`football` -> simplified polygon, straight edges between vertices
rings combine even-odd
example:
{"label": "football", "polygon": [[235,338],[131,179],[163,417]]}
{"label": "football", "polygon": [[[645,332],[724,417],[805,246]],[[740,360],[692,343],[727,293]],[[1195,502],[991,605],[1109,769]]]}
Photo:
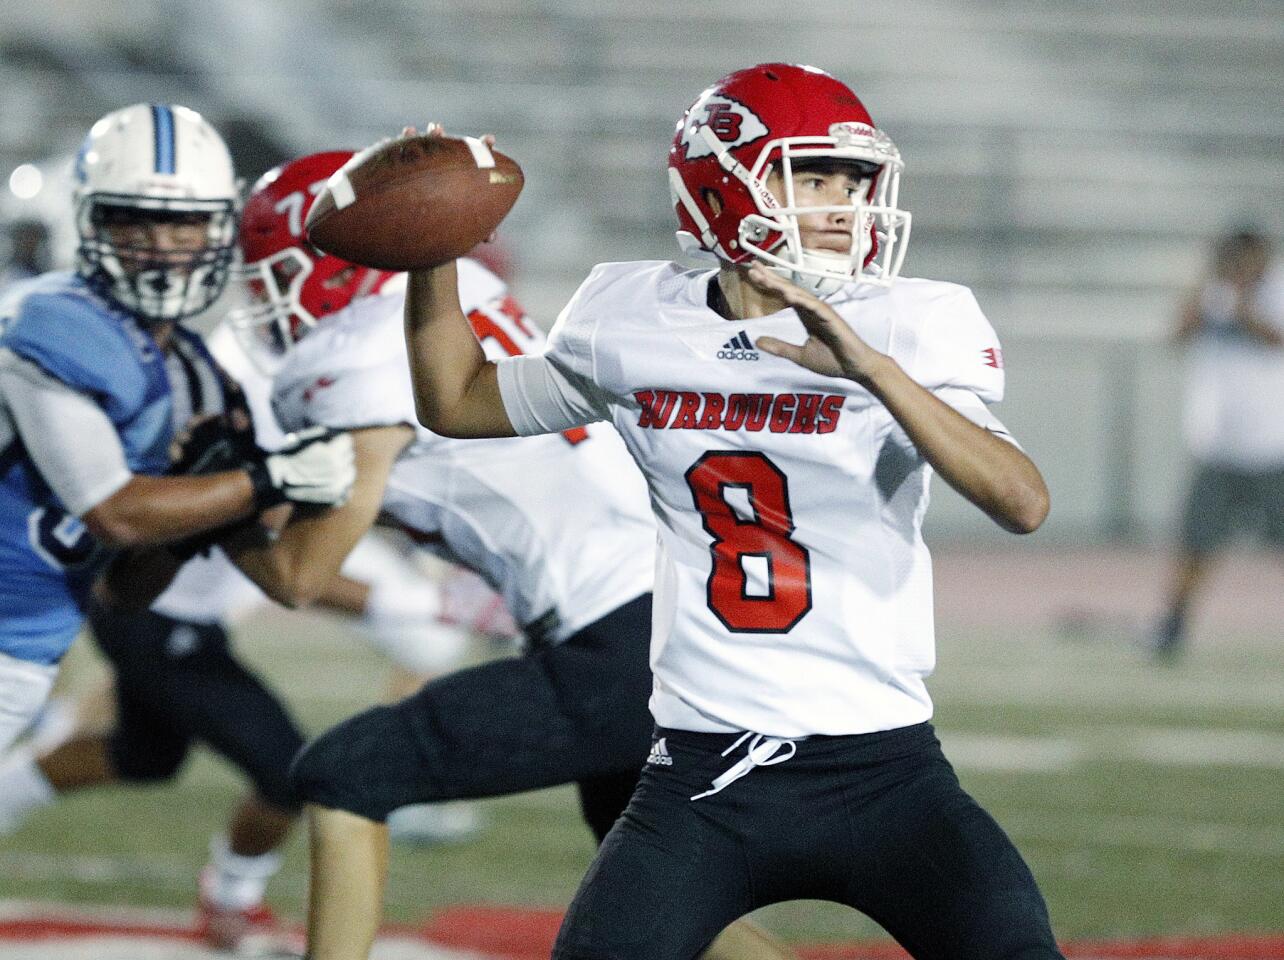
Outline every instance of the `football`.
{"label": "football", "polygon": [[433,266],[460,257],[491,235],[516,202],[525,181],[518,163],[478,139],[420,135],[391,139],[360,152],[330,177],[309,210],[305,223],[309,241],[323,252],[369,267],[400,271]]}

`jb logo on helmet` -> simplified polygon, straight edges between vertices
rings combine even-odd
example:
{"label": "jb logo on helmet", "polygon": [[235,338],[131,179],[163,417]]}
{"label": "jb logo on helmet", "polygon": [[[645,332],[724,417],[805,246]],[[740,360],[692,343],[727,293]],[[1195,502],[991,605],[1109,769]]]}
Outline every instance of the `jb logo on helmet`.
{"label": "jb logo on helmet", "polygon": [[698,104],[703,112],[703,124],[688,123],[683,125],[682,141],[688,160],[712,155],[714,151],[703,138],[695,136],[696,131],[707,126],[717,139],[728,148],[737,147],[759,140],[768,134],[768,129],[760,118],[744,105],[722,96],[712,95]]}

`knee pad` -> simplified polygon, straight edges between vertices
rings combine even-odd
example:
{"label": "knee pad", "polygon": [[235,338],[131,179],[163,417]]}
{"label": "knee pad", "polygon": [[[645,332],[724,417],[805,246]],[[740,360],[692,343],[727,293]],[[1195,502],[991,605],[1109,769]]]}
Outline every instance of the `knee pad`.
{"label": "knee pad", "polygon": [[297,801],[344,810],[382,823],[395,808],[418,801],[407,789],[407,782],[419,760],[413,745],[393,707],[376,707],[336,726],[305,746],[294,759],[289,772],[289,784]]}

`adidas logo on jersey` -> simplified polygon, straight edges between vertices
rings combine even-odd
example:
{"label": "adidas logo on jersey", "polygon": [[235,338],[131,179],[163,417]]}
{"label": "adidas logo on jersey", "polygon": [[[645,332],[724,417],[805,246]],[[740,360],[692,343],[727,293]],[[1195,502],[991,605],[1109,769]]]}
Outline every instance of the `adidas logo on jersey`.
{"label": "adidas logo on jersey", "polygon": [[734,337],[726,342],[717,353],[717,359],[755,361],[759,360],[759,354],[754,348],[746,333],[743,330]]}
{"label": "adidas logo on jersey", "polygon": [[672,766],[673,760],[667,749],[666,738],[661,738],[654,742],[647,760],[647,764],[662,766]]}

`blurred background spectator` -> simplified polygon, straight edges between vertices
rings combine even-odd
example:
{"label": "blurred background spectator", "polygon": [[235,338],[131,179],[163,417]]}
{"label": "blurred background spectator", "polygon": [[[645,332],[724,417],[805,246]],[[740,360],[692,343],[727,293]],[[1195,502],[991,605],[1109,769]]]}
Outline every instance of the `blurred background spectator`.
{"label": "blurred background spectator", "polygon": [[1176,340],[1188,346],[1189,358],[1185,405],[1186,441],[1196,466],[1182,521],[1179,551],[1174,566],[1167,610],[1154,636],[1155,653],[1166,660],[1176,657],[1184,646],[1191,603],[1206,580],[1211,561],[1240,527],[1260,532],[1277,553],[1284,555],[1284,275],[1271,270],[1271,244],[1256,228],[1242,228],[1221,237],[1214,246],[1209,278],[1192,292],[1179,313]]}

